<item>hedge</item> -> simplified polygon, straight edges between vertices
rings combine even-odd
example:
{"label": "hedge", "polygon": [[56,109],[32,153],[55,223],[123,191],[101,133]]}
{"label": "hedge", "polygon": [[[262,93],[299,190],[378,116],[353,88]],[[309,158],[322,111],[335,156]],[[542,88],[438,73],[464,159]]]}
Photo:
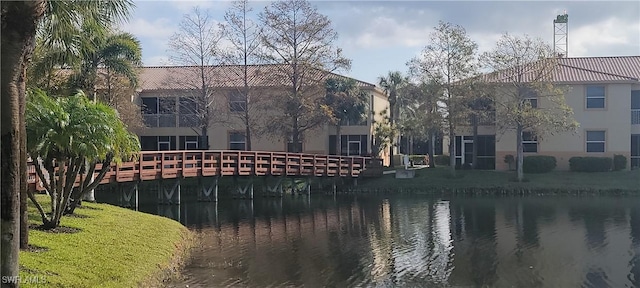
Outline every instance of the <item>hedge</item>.
{"label": "hedge", "polygon": [[556,158],[552,156],[538,155],[534,156],[528,156],[524,157],[523,164],[523,169],[524,173],[546,173],[551,171],[556,168],[557,163]]}
{"label": "hedge", "polygon": [[571,157],[569,161],[570,170],[577,172],[606,172],[612,169],[613,162],[612,158],[606,157]]}
{"label": "hedge", "polygon": [[626,169],[627,163],[627,158],[623,155],[619,155],[615,154],[613,158],[613,170],[616,171],[622,170]]}
{"label": "hedge", "polygon": [[438,155],[434,156],[434,161],[437,166],[449,166],[450,162],[449,163],[450,159],[449,155]]}

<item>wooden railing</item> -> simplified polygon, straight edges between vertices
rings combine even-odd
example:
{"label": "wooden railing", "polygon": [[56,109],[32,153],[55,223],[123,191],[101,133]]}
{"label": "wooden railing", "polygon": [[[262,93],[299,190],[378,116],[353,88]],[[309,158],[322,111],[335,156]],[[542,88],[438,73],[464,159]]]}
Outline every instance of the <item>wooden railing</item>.
{"label": "wooden railing", "polygon": [[[100,183],[102,184],[143,180],[167,179],[181,177],[236,176],[288,176],[339,177],[358,177],[365,167],[366,157],[360,157],[277,152],[218,150],[217,150],[210,151],[163,151],[141,152],[137,160],[118,164],[112,163],[111,168]],[[43,190],[33,165],[29,162],[28,171],[28,176],[30,187],[39,190]],[[101,165],[97,164],[95,175],[102,169]]]}

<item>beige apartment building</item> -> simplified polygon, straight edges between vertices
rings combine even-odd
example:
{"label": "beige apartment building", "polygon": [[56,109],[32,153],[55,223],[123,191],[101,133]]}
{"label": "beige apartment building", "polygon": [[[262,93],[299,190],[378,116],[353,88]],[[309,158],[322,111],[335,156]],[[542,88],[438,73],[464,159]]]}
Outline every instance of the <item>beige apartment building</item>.
{"label": "beige apartment building", "polygon": [[[575,120],[580,124],[577,133],[562,133],[538,139],[525,132],[523,144],[525,155],[547,155],[556,157],[558,170],[569,170],[569,158],[577,156],[611,157],[615,154],[624,155],[628,160],[627,168],[640,168],[640,56],[626,56],[624,57],[600,57],[560,58],[558,70],[553,76],[555,83],[566,91],[565,96],[566,103],[573,109]],[[504,133],[497,133],[495,126],[491,123],[479,127],[478,159],[478,167],[485,169],[508,170],[508,165],[504,160],[506,155],[516,155],[516,138],[515,131],[508,131]],[[464,129],[456,138],[456,160],[459,165],[471,162],[474,147],[471,129]],[[537,99],[530,99],[537,103]]]}
{"label": "beige apartment building", "polygon": [[[194,91],[199,91],[200,71],[198,67],[143,67],[140,74],[140,84],[137,100],[143,108],[143,117],[147,127],[139,132],[142,150],[197,150],[203,148],[200,139],[202,132],[198,127],[198,119],[192,101]],[[244,73],[243,66],[211,66],[206,68],[208,86],[212,93],[210,97],[215,118],[208,122],[207,139],[210,150],[246,150],[245,126],[242,117],[247,108],[255,119],[256,127],[263,126],[267,120],[269,113],[283,113],[269,104],[276,92],[281,94],[285,87],[283,79],[275,77],[274,65],[249,66],[247,79],[251,88],[252,102],[249,108],[239,96],[244,86]],[[367,116],[360,123],[342,123],[341,133],[342,155],[370,155],[373,142],[373,122],[388,105],[387,96],[373,84],[356,80],[357,86],[368,93],[370,101]],[[325,124],[318,128],[305,132],[300,143],[303,153],[320,154],[335,154],[336,129],[334,125]],[[293,144],[283,130],[281,136],[273,133],[261,133],[257,130],[251,137],[252,151],[292,151]],[[323,73],[321,77],[345,77],[334,73]],[[324,90],[317,90],[317,97],[324,97]]]}

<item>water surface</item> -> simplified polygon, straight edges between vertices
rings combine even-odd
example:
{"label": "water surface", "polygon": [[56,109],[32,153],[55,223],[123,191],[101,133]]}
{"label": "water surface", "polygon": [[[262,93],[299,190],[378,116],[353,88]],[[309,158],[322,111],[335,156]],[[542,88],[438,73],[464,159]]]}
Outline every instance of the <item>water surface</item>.
{"label": "water surface", "polygon": [[175,287],[245,287],[319,286],[342,287],[405,287],[409,286],[434,287],[636,287],[640,285],[640,197],[474,197],[470,198],[329,196],[295,197],[289,196],[281,199],[223,200],[217,203],[199,203],[191,200],[180,206],[158,205],[151,203],[139,206],[140,210],[173,218],[202,234],[203,244],[195,251],[193,261],[185,270],[186,279]]}

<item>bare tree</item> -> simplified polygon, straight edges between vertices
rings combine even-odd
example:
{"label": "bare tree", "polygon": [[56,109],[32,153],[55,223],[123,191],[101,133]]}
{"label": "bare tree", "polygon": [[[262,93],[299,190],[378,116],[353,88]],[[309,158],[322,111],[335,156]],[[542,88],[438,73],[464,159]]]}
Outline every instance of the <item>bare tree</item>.
{"label": "bare tree", "polygon": [[255,133],[258,129],[258,123],[256,115],[260,111],[259,107],[259,103],[262,97],[258,97],[259,90],[252,87],[256,81],[261,75],[257,73],[255,69],[251,70],[251,65],[259,63],[260,49],[260,40],[261,30],[257,22],[253,21],[251,18],[253,11],[248,0],[239,0],[233,2],[231,6],[226,12],[224,16],[225,22],[222,26],[224,38],[229,41],[231,45],[231,49],[224,54],[224,60],[225,64],[239,65],[242,69],[233,69],[233,75],[241,80],[243,86],[238,86],[234,92],[230,95],[235,101],[229,101],[230,111],[236,112],[231,115],[241,120],[245,127],[245,136],[246,150],[252,150],[252,140]]}
{"label": "bare tree", "polygon": [[184,15],[179,27],[179,31],[170,37],[169,44],[170,62],[180,65],[191,66],[181,70],[185,75],[172,75],[167,81],[184,89],[189,94],[180,96],[178,103],[181,114],[194,115],[196,119],[180,119],[184,124],[188,123],[200,136],[200,149],[209,149],[208,138],[208,132],[209,128],[215,120],[214,113],[215,96],[213,87],[217,76],[215,72],[215,64],[219,64],[220,58],[218,44],[223,36],[215,20],[209,16],[208,11],[201,11],[197,6],[191,13]]}
{"label": "bare tree", "polygon": [[132,100],[133,96],[137,93],[134,85],[125,77],[113,73],[108,69],[103,69],[99,74],[98,85],[103,88],[98,93],[98,99],[116,110],[120,118],[130,132],[136,133],[145,127],[142,116],[140,106],[133,101]]}
{"label": "bare tree", "polygon": [[283,84],[284,92],[273,96],[273,107],[282,110],[284,113],[274,113],[269,120],[267,130],[272,135],[282,136],[284,130],[290,137],[292,145],[291,152],[301,152],[300,144],[304,132],[314,129],[328,122],[327,109],[323,109],[323,100],[325,93],[324,82],[330,73],[339,69],[350,69],[350,60],[341,55],[341,49],[334,47],[334,43],[338,36],[327,16],[321,14],[306,0],[287,0],[274,2],[258,15],[264,30],[260,38],[265,50],[263,54],[264,60],[271,65],[273,71],[272,75],[277,82]]}
{"label": "bare tree", "polygon": [[478,72],[477,58],[476,54],[477,45],[467,34],[463,27],[449,23],[441,22],[430,35],[430,44],[425,47],[421,55],[408,63],[412,70],[418,72],[429,81],[433,81],[442,87],[442,97],[444,121],[448,129],[450,162],[451,175],[455,175],[455,135],[457,127],[467,122],[468,99],[470,84]]}
{"label": "bare tree", "polygon": [[566,103],[564,96],[564,91],[553,83],[553,76],[557,69],[557,60],[551,46],[539,39],[533,39],[528,36],[520,37],[508,34],[504,34],[498,42],[493,50],[482,55],[483,62],[496,71],[484,78],[492,84],[491,90],[496,108],[498,129],[503,133],[508,130],[515,131],[517,139],[517,181],[523,181],[523,132],[529,132],[534,137],[541,138],[545,135],[565,131],[576,130],[579,124],[574,119],[572,110]]}

